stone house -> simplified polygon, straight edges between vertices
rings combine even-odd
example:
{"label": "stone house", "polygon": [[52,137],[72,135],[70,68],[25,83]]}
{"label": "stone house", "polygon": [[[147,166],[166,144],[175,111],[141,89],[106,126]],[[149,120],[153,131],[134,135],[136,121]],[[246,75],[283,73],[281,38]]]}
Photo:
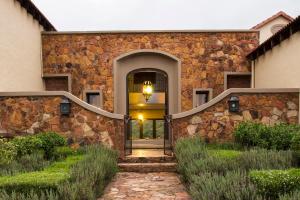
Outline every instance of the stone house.
{"label": "stone house", "polygon": [[[34,88],[28,92],[14,92],[4,88],[0,94],[0,132],[2,136],[10,136],[32,134],[42,131],[55,131],[65,136],[71,145],[81,145],[100,142],[119,150],[121,156],[131,153],[133,148],[150,148],[161,149],[166,154],[172,154],[172,147],[178,138],[199,135],[209,142],[220,142],[232,140],[232,132],[235,126],[242,121],[249,120],[258,121],[272,125],[279,122],[298,123],[299,89],[254,89],[253,66],[247,56],[259,46],[259,30],[200,30],[134,31],[62,32],[56,32],[52,25],[49,30],[43,31],[41,37],[42,64],[40,77],[44,89]],[[237,106],[234,110],[231,103]]]}

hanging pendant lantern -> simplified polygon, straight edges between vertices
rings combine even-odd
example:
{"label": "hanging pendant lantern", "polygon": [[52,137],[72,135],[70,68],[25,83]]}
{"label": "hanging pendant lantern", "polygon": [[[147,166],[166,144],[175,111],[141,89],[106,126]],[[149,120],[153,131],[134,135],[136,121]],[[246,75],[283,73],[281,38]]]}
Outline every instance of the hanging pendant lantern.
{"label": "hanging pendant lantern", "polygon": [[147,103],[148,101],[152,95],[153,91],[153,86],[151,82],[152,81],[145,81],[143,87],[143,95]]}

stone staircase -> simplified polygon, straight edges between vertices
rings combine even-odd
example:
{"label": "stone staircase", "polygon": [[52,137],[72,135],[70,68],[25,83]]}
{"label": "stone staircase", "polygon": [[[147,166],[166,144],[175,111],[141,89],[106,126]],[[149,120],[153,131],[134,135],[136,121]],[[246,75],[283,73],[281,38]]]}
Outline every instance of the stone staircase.
{"label": "stone staircase", "polygon": [[162,156],[158,157],[127,157],[123,159],[120,159],[118,164],[120,171],[125,172],[136,172],[140,173],[161,172],[176,172],[176,161],[174,157],[172,156]]}

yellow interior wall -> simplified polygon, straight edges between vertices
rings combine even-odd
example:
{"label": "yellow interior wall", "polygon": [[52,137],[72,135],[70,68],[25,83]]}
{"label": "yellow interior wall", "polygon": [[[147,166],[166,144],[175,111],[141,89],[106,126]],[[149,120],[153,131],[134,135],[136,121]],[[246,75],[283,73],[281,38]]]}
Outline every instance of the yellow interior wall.
{"label": "yellow interior wall", "polygon": [[146,119],[163,119],[165,115],[165,110],[130,110],[129,112],[130,116],[134,119],[137,119],[138,117],[138,115],[142,114],[145,120]]}

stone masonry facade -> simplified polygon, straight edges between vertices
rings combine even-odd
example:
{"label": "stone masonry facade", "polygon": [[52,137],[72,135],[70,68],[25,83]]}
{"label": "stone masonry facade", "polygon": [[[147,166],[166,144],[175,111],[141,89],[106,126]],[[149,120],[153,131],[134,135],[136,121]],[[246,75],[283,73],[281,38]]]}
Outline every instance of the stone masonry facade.
{"label": "stone masonry facade", "polygon": [[50,97],[0,97],[0,136],[11,137],[22,135],[29,135],[45,131],[54,131],[59,133],[66,138],[69,144],[75,146],[98,143],[101,143],[120,151],[121,155],[123,154],[123,133],[124,121],[122,120],[114,119],[106,117],[85,109],[73,102],[71,104],[71,112],[69,116],[62,116],[60,113],[60,102],[62,101],[62,97],[58,96]]}
{"label": "stone masonry facade", "polygon": [[135,50],[146,49],[160,50],[175,56],[181,60],[181,102],[182,112],[192,108],[192,101],[193,89],[198,88],[213,88],[213,97],[219,95],[224,89],[224,72],[250,72],[251,67],[245,56],[258,45],[258,32],[212,32],[178,33],[174,32],[166,33],[97,33],[75,34],[42,34],[43,52],[43,74],[71,74],[72,80],[72,94],[83,100],[83,90],[103,90],[103,109],[113,113],[113,63],[114,59],[121,55]]}
{"label": "stone masonry facade", "polygon": [[[60,112],[60,104],[63,97],[59,96],[33,96],[31,97],[0,97],[0,136],[8,137],[12,137],[20,135],[30,135],[45,131],[55,131],[65,137],[70,145],[75,146],[98,143],[104,144],[119,151],[121,157],[124,157],[124,119],[110,118],[86,109],[75,102],[71,102],[71,112],[69,116],[63,116]],[[286,93],[253,93],[231,94],[222,99],[209,107],[201,111],[183,118],[172,119],[171,128],[173,132],[174,142],[181,137],[187,137],[200,136],[208,142],[218,142],[233,141],[233,131],[235,126],[242,121],[253,121],[271,125],[282,122],[292,124],[297,124],[299,119],[299,92],[290,92]],[[236,113],[232,113],[228,111],[228,100],[232,95],[240,97],[240,112]]]}
{"label": "stone masonry facade", "polygon": [[[179,137],[185,137],[200,136],[208,142],[218,142],[233,141],[233,131],[236,125],[243,121],[251,121],[263,123],[269,125],[273,125],[279,123],[297,124],[299,119],[298,117],[299,103],[299,93],[282,93],[276,94],[272,93],[264,94],[258,94],[232,94],[228,96],[212,106],[196,114],[184,118],[174,119],[172,123],[172,128],[175,142]],[[240,101],[240,112],[234,113],[229,112],[227,102],[231,96],[238,96]]]}

